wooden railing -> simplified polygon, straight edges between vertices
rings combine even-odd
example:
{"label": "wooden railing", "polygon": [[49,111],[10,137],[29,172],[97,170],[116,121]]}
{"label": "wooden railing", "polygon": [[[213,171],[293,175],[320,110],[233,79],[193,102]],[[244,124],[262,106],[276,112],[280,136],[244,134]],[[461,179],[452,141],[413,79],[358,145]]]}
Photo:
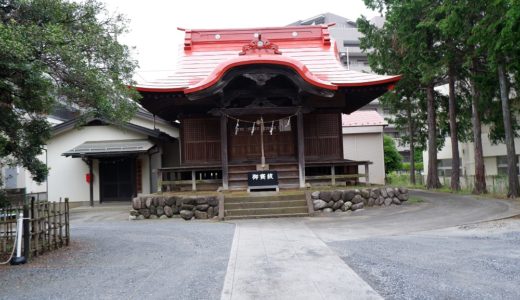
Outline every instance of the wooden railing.
{"label": "wooden railing", "polygon": [[195,166],[162,168],[158,170],[158,192],[166,192],[185,189],[190,189],[190,185],[192,191],[200,190],[201,185],[208,185],[215,186],[217,188],[222,185],[222,169],[220,165],[217,166],[213,165],[209,165],[205,166]]}
{"label": "wooden railing", "polygon": [[[330,185],[335,186],[339,180],[347,180],[352,179],[353,183],[357,184],[360,178],[364,178],[367,185],[370,185],[369,176],[369,165],[373,163],[369,161],[358,161],[340,160],[335,161],[306,162],[306,172],[305,181],[310,183],[317,182],[329,182],[330,180]],[[349,174],[337,174],[336,167],[352,167],[356,168],[355,173]],[[312,175],[307,175],[307,170],[311,169],[318,168],[322,169],[326,168],[329,170],[328,174]],[[364,165],[364,173],[359,174],[357,169],[360,165]]]}

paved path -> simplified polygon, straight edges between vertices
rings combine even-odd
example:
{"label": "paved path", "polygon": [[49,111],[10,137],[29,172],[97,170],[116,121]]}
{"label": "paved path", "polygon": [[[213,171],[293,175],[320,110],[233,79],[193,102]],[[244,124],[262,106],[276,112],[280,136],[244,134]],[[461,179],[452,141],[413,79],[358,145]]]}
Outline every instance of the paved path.
{"label": "paved path", "polygon": [[[384,292],[384,296],[391,295],[380,285],[376,285],[366,273],[377,261],[380,253],[368,252],[361,264],[367,268],[362,269],[359,264],[354,264],[358,252],[371,247],[369,241],[366,247],[349,248],[351,241],[398,235],[408,235],[412,233],[502,218],[520,214],[519,206],[509,201],[505,201],[420,191],[413,191],[412,195],[421,197],[425,203],[369,209],[348,213],[336,213],[314,218],[298,218],[251,220],[236,221],[236,229],[222,296],[222,300],[235,299],[376,299],[382,297],[370,286],[372,285]],[[384,245],[379,250],[390,255],[394,250],[390,248],[384,250]],[[354,265],[362,277],[358,276],[350,265]]]}
{"label": "paved path", "polygon": [[307,228],[303,222],[296,219],[252,220],[237,222],[231,255],[223,291],[222,299],[354,299],[383,299],[367,284],[332,251]]}

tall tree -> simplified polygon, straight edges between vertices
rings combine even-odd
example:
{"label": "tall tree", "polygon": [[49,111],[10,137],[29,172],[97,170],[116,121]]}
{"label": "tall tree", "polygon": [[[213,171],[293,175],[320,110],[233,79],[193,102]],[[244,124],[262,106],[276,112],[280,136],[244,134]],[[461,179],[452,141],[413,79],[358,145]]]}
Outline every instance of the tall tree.
{"label": "tall tree", "polygon": [[460,190],[460,161],[458,145],[457,111],[455,83],[460,67],[462,63],[461,54],[462,43],[461,38],[461,27],[459,23],[461,23],[461,10],[456,1],[443,1],[432,13],[429,17],[430,21],[437,24],[440,32],[440,42],[442,45],[442,61],[447,72],[448,81],[449,105],[449,114],[450,134],[452,155],[451,186],[452,191]]}
{"label": "tall tree", "polygon": [[[474,155],[474,186],[473,193],[479,194],[487,192],[483,151],[482,142],[482,122],[483,112],[493,103],[485,100],[487,99],[493,99],[493,89],[487,82],[493,81],[495,76],[491,76],[488,70],[486,56],[481,52],[482,42],[477,39],[473,36],[473,31],[476,24],[483,18],[485,9],[485,1],[481,1],[460,0],[458,1],[445,1],[444,9],[448,12],[442,22],[441,28],[444,28],[447,33],[453,33],[453,36],[459,41],[456,49],[460,52],[463,62],[462,69],[457,72],[460,79],[463,92],[470,100],[472,107],[466,111],[471,111],[472,135]],[[458,108],[463,112],[467,110]]]}
{"label": "tall tree", "polygon": [[[428,136],[428,165],[427,188],[439,188],[440,184],[437,171],[437,155],[438,145],[437,140],[439,133],[437,125],[437,108],[435,86],[440,82],[442,66],[440,62],[439,41],[439,32],[435,23],[426,18],[436,6],[426,0],[409,1],[387,0],[364,0],[367,7],[378,10],[385,13],[386,22],[381,32],[380,39],[389,42],[383,43],[376,39],[372,42],[373,37],[367,35],[364,45],[366,49],[371,49],[368,55],[369,63],[372,55],[373,60],[379,60],[376,54],[389,52],[384,48],[393,45],[392,49],[396,49],[397,56],[403,59],[398,70],[403,75],[403,79],[407,78],[416,80],[418,84],[410,87],[417,89],[425,89],[426,97]],[[360,26],[360,31],[366,35],[369,30]],[[393,55],[386,55],[386,62],[391,61]],[[388,64],[381,64],[382,67],[388,66]],[[397,85],[396,90],[402,86]],[[363,21],[359,21],[362,26]]]}
{"label": "tall tree", "polygon": [[481,112],[480,108],[481,96],[480,89],[477,85],[476,77],[478,73],[477,69],[479,65],[477,58],[471,56],[470,61],[470,73],[469,77],[471,93],[472,128],[473,132],[474,158],[475,164],[474,169],[475,175],[473,193],[478,194],[487,193],[484,158],[483,154],[482,137]]}
{"label": "tall tree", "polygon": [[36,158],[41,152],[46,141],[50,136],[50,124],[46,121],[46,117],[58,102],[67,104],[77,109],[85,116],[96,115],[118,123],[131,117],[136,109],[136,103],[130,99],[137,97],[137,93],[129,88],[136,64],[130,57],[128,48],[116,41],[115,36],[125,31],[125,20],[120,16],[111,17],[101,4],[93,0],[78,3],[61,0],[0,0],[0,163],[23,166],[32,173],[35,181],[44,181],[47,173],[46,166]]}
{"label": "tall tree", "polygon": [[520,196],[520,185],[518,179],[518,174],[517,157],[514,142],[515,133],[514,129],[515,119],[511,113],[511,107],[510,103],[511,97],[509,89],[511,82],[517,82],[518,80],[511,81],[510,77],[515,75],[515,70],[519,63],[520,57],[520,45],[517,44],[520,39],[520,1],[516,0],[495,0],[484,3],[482,13],[483,17],[476,25],[473,30],[474,39],[480,43],[482,50],[489,56],[490,62],[490,67],[495,70],[498,76],[500,96],[500,100],[502,107],[503,130],[504,134],[508,160],[508,183],[509,181],[508,194],[509,197],[516,197]]}
{"label": "tall tree", "polygon": [[474,159],[474,187],[472,192],[476,194],[487,193],[486,178],[482,141],[482,114],[481,103],[483,102],[480,82],[479,78],[486,74],[483,61],[485,57],[481,57],[480,52],[481,43],[472,38],[472,31],[476,23],[482,19],[482,15],[483,8],[482,1],[476,2],[465,0],[460,3],[465,7],[466,15],[462,19],[461,27],[466,37],[465,44],[466,49],[465,54],[465,68],[468,70],[467,75],[469,86],[471,102],[473,141]]}

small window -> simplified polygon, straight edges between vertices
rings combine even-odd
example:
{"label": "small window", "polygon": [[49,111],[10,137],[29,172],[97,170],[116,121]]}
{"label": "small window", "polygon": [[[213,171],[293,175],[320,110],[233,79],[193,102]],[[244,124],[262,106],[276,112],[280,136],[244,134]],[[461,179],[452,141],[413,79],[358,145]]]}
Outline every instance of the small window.
{"label": "small window", "polygon": [[[450,177],[452,173],[452,159],[442,159],[437,161],[438,163],[438,167],[437,165],[438,171],[438,176],[441,177]],[[459,174],[462,175],[462,169],[460,165],[459,170]]]}
{"label": "small window", "polygon": [[[497,174],[501,176],[507,176],[508,174],[508,160],[507,156],[498,156],[496,157],[497,163]],[[518,162],[518,157],[517,159],[517,169],[519,165]]]}

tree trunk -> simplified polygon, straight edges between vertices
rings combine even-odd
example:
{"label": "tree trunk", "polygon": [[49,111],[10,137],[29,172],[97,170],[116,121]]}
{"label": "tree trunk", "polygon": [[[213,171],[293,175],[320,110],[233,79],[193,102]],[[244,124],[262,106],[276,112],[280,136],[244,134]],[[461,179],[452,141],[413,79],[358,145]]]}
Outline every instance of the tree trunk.
{"label": "tree trunk", "polygon": [[[471,90],[472,98],[472,120],[474,148],[475,173],[474,186],[473,193],[478,194],[487,193],[483,152],[481,130],[481,124],[479,108],[478,109],[480,98],[480,92],[476,86],[474,80],[470,77]],[[474,75],[476,71],[476,63],[474,59],[472,67],[472,75]]]}
{"label": "tree trunk", "polygon": [[451,191],[460,191],[460,160],[459,155],[457,122],[456,118],[455,89],[455,78],[453,68],[451,64],[448,71],[449,83],[449,113],[450,133],[452,156],[451,185]]}
{"label": "tree trunk", "polygon": [[437,139],[436,118],[436,114],[434,94],[434,87],[433,83],[427,86],[427,112],[428,134],[428,170],[426,186],[429,189],[433,189],[441,187],[438,176],[437,164]]}
{"label": "tree trunk", "polygon": [[500,63],[498,66],[498,72],[500,88],[500,94],[504,124],[504,128],[506,143],[508,163],[508,183],[509,181],[508,197],[513,198],[518,197],[520,194],[518,175],[517,158],[515,150],[513,128],[512,130],[511,116],[509,102],[508,87],[504,65]]}
{"label": "tree trunk", "polygon": [[408,100],[408,104],[407,111],[409,135],[410,141],[409,140],[410,162],[410,182],[411,186],[416,184],[415,171],[414,144],[414,126],[411,112],[412,108],[411,101],[412,101],[409,97]]}

